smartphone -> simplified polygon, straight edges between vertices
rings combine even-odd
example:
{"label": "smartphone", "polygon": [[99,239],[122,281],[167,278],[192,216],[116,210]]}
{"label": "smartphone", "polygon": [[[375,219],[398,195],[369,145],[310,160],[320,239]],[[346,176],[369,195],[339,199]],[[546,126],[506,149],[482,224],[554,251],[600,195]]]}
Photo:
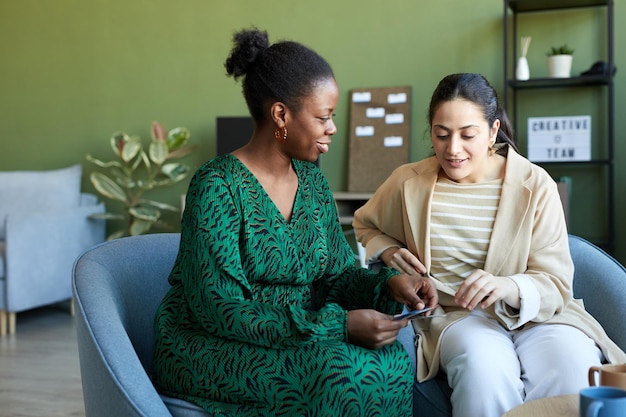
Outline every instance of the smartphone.
{"label": "smartphone", "polygon": [[393,318],[394,322],[396,320],[411,319],[423,314],[433,309],[435,307],[430,307],[419,310],[413,310],[394,315]]}

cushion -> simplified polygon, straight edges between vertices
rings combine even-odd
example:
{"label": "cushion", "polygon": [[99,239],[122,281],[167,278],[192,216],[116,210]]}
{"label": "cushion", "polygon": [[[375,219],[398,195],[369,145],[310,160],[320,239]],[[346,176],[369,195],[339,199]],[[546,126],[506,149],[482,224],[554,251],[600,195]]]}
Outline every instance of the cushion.
{"label": "cushion", "polygon": [[0,240],[5,239],[5,217],[11,212],[28,212],[52,210],[78,206],[80,201],[80,191],[82,175],[82,165],[77,164],[66,168],[42,171],[10,171],[0,172]]}
{"label": "cushion", "polygon": [[209,417],[211,416],[201,408],[189,402],[179,399],[167,396],[160,394],[161,398],[172,415],[174,417]]}

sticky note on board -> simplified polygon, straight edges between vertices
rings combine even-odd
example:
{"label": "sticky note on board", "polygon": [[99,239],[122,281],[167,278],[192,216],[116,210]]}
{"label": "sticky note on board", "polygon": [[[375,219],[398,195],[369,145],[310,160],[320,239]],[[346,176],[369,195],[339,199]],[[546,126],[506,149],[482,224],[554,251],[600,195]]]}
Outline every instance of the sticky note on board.
{"label": "sticky note on board", "polygon": [[371,118],[381,118],[385,116],[385,108],[383,107],[377,107],[375,108],[367,108],[366,111],[366,117]]}
{"label": "sticky note on board", "polygon": [[371,100],[371,92],[367,91],[369,92],[354,92],[352,96],[352,101],[356,103],[370,102]]}
{"label": "sticky note on board", "polygon": [[392,114],[388,114],[385,116],[385,120],[386,124],[400,124],[404,122],[404,114],[400,113],[394,113]]}
{"label": "sticky note on board", "polygon": [[402,136],[388,136],[390,137],[385,137],[383,143],[385,147],[401,147],[403,144],[403,140]]}
{"label": "sticky note on board", "polygon": [[405,93],[393,93],[388,95],[387,99],[389,104],[393,104],[406,103],[407,101],[407,94]]}
{"label": "sticky note on board", "polygon": [[374,134],[374,127],[372,126],[356,126],[355,131],[356,136],[373,136]]}

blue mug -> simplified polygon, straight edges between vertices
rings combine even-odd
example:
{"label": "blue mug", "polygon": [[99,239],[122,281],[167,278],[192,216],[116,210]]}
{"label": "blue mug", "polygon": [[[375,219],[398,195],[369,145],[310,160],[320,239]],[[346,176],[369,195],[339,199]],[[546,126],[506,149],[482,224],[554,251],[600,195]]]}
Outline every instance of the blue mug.
{"label": "blue mug", "polygon": [[580,417],[626,417],[626,390],[613,387],[603,386],[584,388],[580,392]]}

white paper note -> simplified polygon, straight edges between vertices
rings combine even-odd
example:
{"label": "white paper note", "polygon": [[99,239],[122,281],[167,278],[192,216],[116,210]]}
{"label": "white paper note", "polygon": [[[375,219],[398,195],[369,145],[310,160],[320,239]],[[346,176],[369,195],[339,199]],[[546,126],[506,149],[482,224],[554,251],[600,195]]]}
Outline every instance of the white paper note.
{"label": "white paper note", "polygon": [[376,108],[367,108],[366,111],[366,117],[371,118],[381,118],[385,116],[385,108],[383,107],[378,107]]}
{"label": "white paper note", "polygon": [[386,124],[400,124],[404,122],[404,114],[400,113],[395,113],[393,114],[388,114],[385,116],[385,120]]}
{"label": "white paper note", "polygon": [[397,93],[393,94],[388,94],[388,103],[391,104],[405,103],[407,101],[407,97],[406,93]]}
{"label": "white paper note", "polygon": [[373,136],[374,134],[374,127],[372,126],[356,126],[355,132],[356,136]]}
{"label": "white paper note", "polygon": [[352,100],[356,103],[369,102],[371,101],[371,92],[354,92],[352,96]]}
{"label": "white paper note", "polygon": [[384,146],[387,147],[401,147],[403,144],[403,138],[400,136],[390,136],[384,138]]}

